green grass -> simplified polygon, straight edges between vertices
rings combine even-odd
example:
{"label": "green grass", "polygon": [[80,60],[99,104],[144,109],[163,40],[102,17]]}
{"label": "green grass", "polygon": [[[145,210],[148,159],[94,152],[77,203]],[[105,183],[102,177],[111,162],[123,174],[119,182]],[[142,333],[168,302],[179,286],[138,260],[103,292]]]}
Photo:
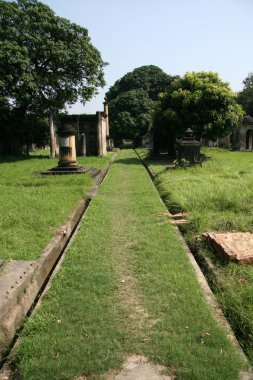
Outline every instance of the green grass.
{"label": "green grass", "polygon": [[169,374],[175,375],[177,379],[208,380],[237,379],[239,370],[244,367],[240,356],[228,340],[222,328],[218,326],[202,294],[193,269],[175,230],[170,224],[159,223],[165,219],[159,217],[155,213],[166,210],[145,170],[131,150],[122,151],[102,184],[97,197],[92,201],[76,238],[40,307],[27,323],[13,357],[23,379],[73,379],[79,376],[85,376],[89,379],[99,379],[101,375],[113,369],[119,369],[126,357],[133,354],[146,355],[151,362],[165,365]]}
{"label": "green grass", "polygon": [[[216,149],[205,149],[204,153],[210,157],[203,165],[186,169],[166,170],[164,163],[147,159],[152,169],[157,175],[156,183],[160,192],[168,207],[172,212],[185,211],[190,213],[189,218],[191,224],[181,229],[185,237],[193,250],[200,256],[209,256],[216,268],[217,275],[216,280],[212,279],[215,290],[224,311],[239,339],[242,346],[253,364],[253,351],[252,347],[253,329],[253,308],[252,304],[253,292],[253,267],[248,265],[237,265],[233,263],[227,263],[215,256],[209,246],[204,242],[195,238],[202,233],[208,231],[224,232],[229,231],[253,231],[253,154],[249,152],[233,152]],[[146,153],[143,149],[139,152],[145,157]]]}
{"label": "green grass", "polygon": [[[0,209],[1,220],[0,221],[0,232],[1,259],[36,259],[49,240],[55,233],[58,227],[63,224],[72,210],[77,204],[80,199],[85,196],[93,181],[90,175],[53,176],[41,177],[40,172],[57,165],[57,159],[51,160],[43,152],[36,152],[28,158],[24,156],[17,159],[12,157],[6,158],[0,163],[0,192],[1,196]],[[78,163],[88,166],[100,168],[104,166],[109,162],[111,155],[109,155],[105,158],[96,157],[78,158]]]}

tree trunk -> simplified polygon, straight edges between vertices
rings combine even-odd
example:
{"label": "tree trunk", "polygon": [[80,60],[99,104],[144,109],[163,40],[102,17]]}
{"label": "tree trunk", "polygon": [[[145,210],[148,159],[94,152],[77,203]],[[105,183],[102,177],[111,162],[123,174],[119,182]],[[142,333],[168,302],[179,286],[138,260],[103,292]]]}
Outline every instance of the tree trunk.
{"label": "tree trunk", "polygon": [[50,114],[49,119],[49,125],[50,143],[50,156],[51,158],[55,158],[56,154],[56,150],[55,135],[54,127],[53,116],[54,115]]}
{"label": "tree trunk", "polygon": [[173,132],[171,132],[168,137],[168,156],[173,158],[173,156],[174,158],[176,154],[175,147],[175,136]]}
{"label": "tree trunk", "polygon": [[9,142],[7,142],[7,149],[5,150],[9,150],[11,155],[16,156],[21,155],[22,153],[22,147],[26,139],[25,132],[25,121],[27,109],[27,105],[22,105],[21,107],[14,109],[11,116],[10,115],[11,121],[11,132],[9,136]]}
{"label": "tree trunk", "polygon": [[160,140],[159,135],[156,129],[154,130],[153,131],[153,150],[152,154],[155,155],[159,155],[160,151]]}

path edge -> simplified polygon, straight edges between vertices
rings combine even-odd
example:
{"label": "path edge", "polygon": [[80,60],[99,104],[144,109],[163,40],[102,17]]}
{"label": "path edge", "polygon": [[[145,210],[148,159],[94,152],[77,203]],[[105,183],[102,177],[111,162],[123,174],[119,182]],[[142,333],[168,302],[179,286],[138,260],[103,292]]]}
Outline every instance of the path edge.
{"label": "path edge", "polygon": [[36,299],[48,281],[64,250],[79,224],[91,201],[96,195],[99,187],[117,156],[116,152],[107,166],[95,177],[95,181],[84,198],[78,202],[78,204],[70,214],[66,222],[58,228],[56,233],[43,250],[34,264],[23,282],[17,286],[8,290],[8,293],[2,294],[0,288],[0,361],[3,365],[5,360],[8,355],[12,343],[18,330],[23,326],[25,317],[35,305]]}
{"label": "path edge", "polygon": [[[212,311],[215,318],[218,324],[224,328],[227,336],[233,345],[238,351],[248,368],[249,373],[242,374],[241,379],[253,380],[253,372],[250,364],[247,357],[243,351],[231,327],[222,310],[203,273],[179,229],[177,225],[173,225],[176,232],[179,238],[182,243],[191,264],[196,274],[197,279],[203,292],[205,298]],[[134,150],[137,156],[145,168],[152,181],[153,185],[159,196],[163,204],[168,211],[169,212],[168,208],[162,198],[160,193],[155,184],[156,175],[137,151],[135,148]]]}

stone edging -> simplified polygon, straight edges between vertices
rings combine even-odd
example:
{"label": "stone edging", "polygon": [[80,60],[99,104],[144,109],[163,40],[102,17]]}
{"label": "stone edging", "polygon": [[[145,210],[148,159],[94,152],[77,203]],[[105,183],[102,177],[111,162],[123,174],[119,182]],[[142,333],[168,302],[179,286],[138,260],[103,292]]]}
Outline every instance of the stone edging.
{"label": "stone edging", "polygon": [[[183,245],[190,261],[196,274],[198,281],[204,294],[205,298],[207,302],[211,307],[214,313],[216,319],[220,325],[225,328],[225,330],[229,339],[232,343],[239,351],[246,364],[250,367],[248,360],[241,347],[228,321],[224,315],[222,310],[205,277],[193,255],[183,237],[178,227],[179,226],[174,225],[174,226],[179,238]],[[156,190],[157,191],[162,202],[165,206],[167,210],[168,209],[161,197],[159,192],[154,183],[156,177],[152,170],[148,166],[136,150],[135,152],[145,168],[146,168]],[[250,375],[249,379],[253,379],[252,373],[250,371],[249,375]]]}
{"label": "stone edging", "polygon": [[66,245],[71,237],[90,202],[97,192],[99,186],[108,172],[117,155],[117,152],[112,158],[111,162],[95,177],[95,183],[91,188],[85,198],[81,200],[76,208],[70,215],[66,223],[59,228],[57,233],[50,241],[40,254],[39,258],[30,265],[25,277],[19,286],[14,287],[3,294],[0,289],[0,360],[6,351],[17,330],[21,327],[23,318],[33,306],[34,302],[40,291],[61,255]]}

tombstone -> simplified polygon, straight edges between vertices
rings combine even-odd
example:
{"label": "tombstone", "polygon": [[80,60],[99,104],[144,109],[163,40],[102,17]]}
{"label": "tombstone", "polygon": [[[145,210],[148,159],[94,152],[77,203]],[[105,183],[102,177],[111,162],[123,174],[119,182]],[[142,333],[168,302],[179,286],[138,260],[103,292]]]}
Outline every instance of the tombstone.
{"label": "tombstone", "polygon": [[193,132],[190,128],[188,128],[185,133],[183,139],[177,141],[178,145],[178,158],[181,163],[183,159],[188,161],[190,165],[200,163],[200,142],[196,140],[195,139]]}

